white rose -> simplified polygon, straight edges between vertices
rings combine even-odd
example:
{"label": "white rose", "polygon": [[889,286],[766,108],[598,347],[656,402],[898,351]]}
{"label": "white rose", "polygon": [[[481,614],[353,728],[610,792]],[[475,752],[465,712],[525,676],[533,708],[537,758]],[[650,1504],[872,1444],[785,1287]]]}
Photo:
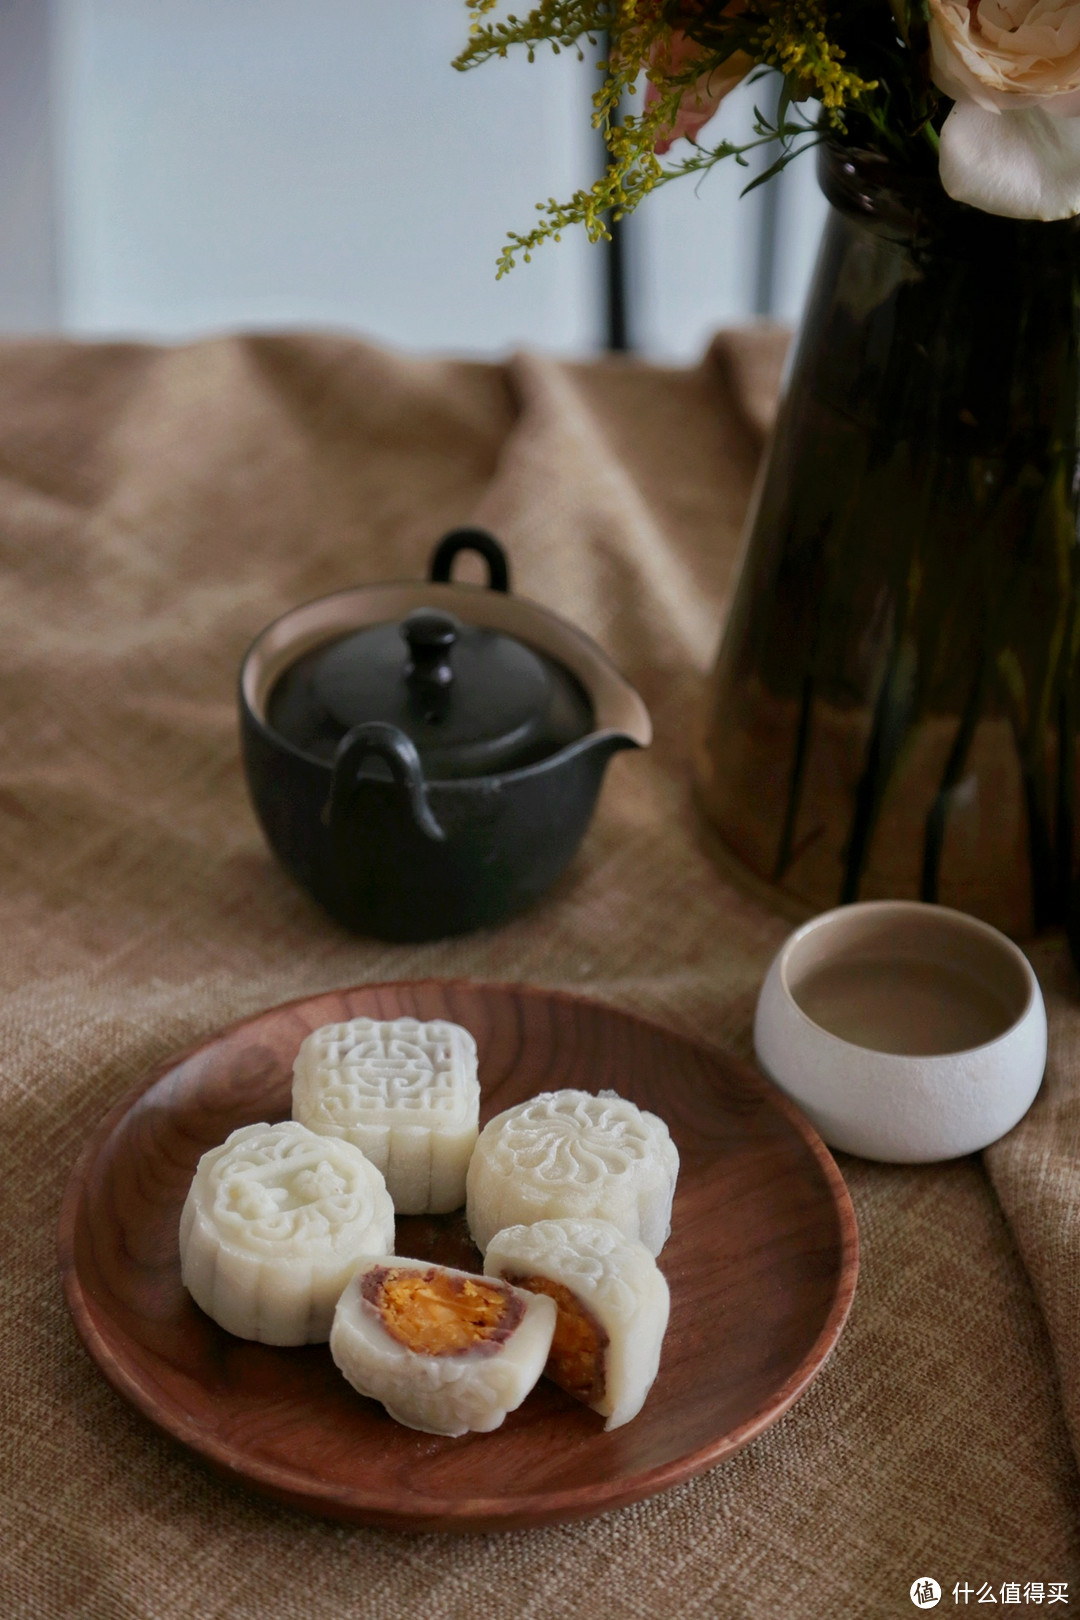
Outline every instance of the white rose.
{"label": "white rose", "polygon": [[935,84],[956,102],[941,132],[940,179],[950,196],[991,213],[1017,218],[1058,219],[1080,214],[1080,3],[1076,0],[929,0],[932,70]]}

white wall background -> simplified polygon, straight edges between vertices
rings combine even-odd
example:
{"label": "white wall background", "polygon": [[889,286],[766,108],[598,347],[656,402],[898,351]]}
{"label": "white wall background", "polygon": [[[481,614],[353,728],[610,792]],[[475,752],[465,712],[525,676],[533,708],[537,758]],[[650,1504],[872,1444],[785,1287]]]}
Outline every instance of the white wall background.
{"label": "white wall background", "polygon": [[15,332],[57,329],[60,311],[56,249],[59,204],[55,189],[57,169],[54,134],[52,79],[53,65],[53,20],[46,0],[0,0],[0,330]]}
{"label": "white wall background", "polygon": [[[494,354],[522,344],[583,353],[603,344],[603,256],[574,231],[497,283],[493,266],[507,229],[529,225],[535,201],[593,180],[600,140],[587,121],[595,69],[568,56],[507,59],[462,76],[449,67],[468,22],[461,0],[0,0],[0,330],[180,338],[221,328],[314,326],[353,330],[410,349]],[[725,164],[699,188],[682,181],[650,199],[627,233],[631,334],[650,355],[692,358],[716,326],[764,312],[762,286],[771,285],[773,311],[790,319],[801,304],[823,209],[809,159],[785,175],[776,200],[778,256],[763,280],[761,259],[762,193],[738,200],[747,172]],[[750,130],[750,93],[733,96],[713,128]]]}
{"label": "white wall background", "polygon": [[[766,315],[786,321],[797,321],[812,271],[826,206],[816,182],[813,153],[793,163],[771,182],[743,196],[739,194],[768,161],[753,153],[749,169],[725,159],[699,181],[688,177],[663,186],[628,220],[631,323],[640,349],[658,358],[691,359],[699,355],[717,326]],[[762,100],[763,86],[745,84],[730,95],[706,130],[710,143],[751,139],[754,103]],[[772,209],[772,231],[765,216]]]}

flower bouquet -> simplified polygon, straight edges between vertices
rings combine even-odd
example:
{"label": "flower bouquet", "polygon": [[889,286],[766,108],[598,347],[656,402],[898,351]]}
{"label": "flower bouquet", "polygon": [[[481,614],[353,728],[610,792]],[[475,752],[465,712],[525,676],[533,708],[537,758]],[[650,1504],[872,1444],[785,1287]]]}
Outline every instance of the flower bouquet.
{"label": "flower bouquet", "polygon": [[[510,237],[500,269],[575,222],[597,237],[659,184],[765,148],[749,184],[759,184],[810,146],[818,149],[818,177],[832,206],[785,396],[754,504],[743,568],[712,680],[696,765],[700,800],[730,849],[757,874],[816,907],[889,895],[946,901],[1019,935],[1066,917],[1080,845],[1078,816],[1080,696],[1080,25],[1079,0],[543,0],[525,17],[496,19],[493,0],[471,0],[472,34],[459,66],[548,41],[561,51],[605,32],[609,44],[593,118],[605,131],[609,160],[604,178],[562,203],[548,201],[531,231]],[[759,105],[746,141],[709,145],[703,131],[723,97],[745,76],[772,76],[779,92]]]}
{"label": "flower bouquet", "polygon": [[[528,234],[511,236],[500,269],[573,223],[582,223],[594,239],[607,233],[606,217],[629,212],[650,191],[680,175],[701,174],[726,157],[745,163],[755,146],[775,148],[771,164],[750,183],[761,184],[803,150],[829,140],[886,157],[914,173],[936,173],[950,198],[1012,218],[1054,220],[1080,214],[1080,5],[1074,0],[580,0],[544,0],[523,18],[491,19],[499,0],[466,0],[472,19],[469,44],[454,64],[463,70],[521,45],[533,56],[539,43],[578,51],[604,34],[611,48],[603,85],[594,96],[594,121],[604,132],[610,159],[603,180],[564,203],[539,204],[542,219]],[[774,114],[757,113],[753,135],[745,142],[698,143],[697,138],[729,92],[755,70],[776,70],[783,82]],[[681,136],[696,143],[693,153],[665,166],[661,160]],[[642,113],[621,111],[643,82],[645,89]],[[808,102],[818,107],[816,118],[802,115]]]}

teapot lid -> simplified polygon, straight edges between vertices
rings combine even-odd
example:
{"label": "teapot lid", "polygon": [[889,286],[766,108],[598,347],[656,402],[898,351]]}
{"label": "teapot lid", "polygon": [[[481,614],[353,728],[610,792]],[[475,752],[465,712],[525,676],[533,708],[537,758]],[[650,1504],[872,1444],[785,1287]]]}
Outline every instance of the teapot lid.
{"label": "teapot lid", "polygon": [[[593,707],[583,686],[566,666],[514,636],[473,625],[438,607],[419,607],[400,622],[385,622],[358,629],[311,649],[283,671],[270,693],[266,716],[272,729],[307,753],[332,761],[344,735],[360,722],[381,721],[401,729],[415,744],[428,779],[469,778],[517,770],[554,754],[593,730]],[[506,584],[492,563],[492,582]],[[464,538],[458,548],[482,549]]]}

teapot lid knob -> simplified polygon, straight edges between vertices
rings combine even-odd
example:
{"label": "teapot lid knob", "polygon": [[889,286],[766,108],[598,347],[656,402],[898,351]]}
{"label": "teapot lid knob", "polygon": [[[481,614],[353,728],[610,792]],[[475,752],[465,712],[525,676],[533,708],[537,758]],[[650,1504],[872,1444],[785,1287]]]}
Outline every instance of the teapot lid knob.
{"label": "teapot lid knob", "polygon": [[405,670],[407,679],[425,687],[447,688],[453,680],[453,672],[450,662],[450,653],[462,630],[460,622],[451,614],[433,608],[420,608],[408,614],[401,626],[401,633],[409,647],[409,657]]}

